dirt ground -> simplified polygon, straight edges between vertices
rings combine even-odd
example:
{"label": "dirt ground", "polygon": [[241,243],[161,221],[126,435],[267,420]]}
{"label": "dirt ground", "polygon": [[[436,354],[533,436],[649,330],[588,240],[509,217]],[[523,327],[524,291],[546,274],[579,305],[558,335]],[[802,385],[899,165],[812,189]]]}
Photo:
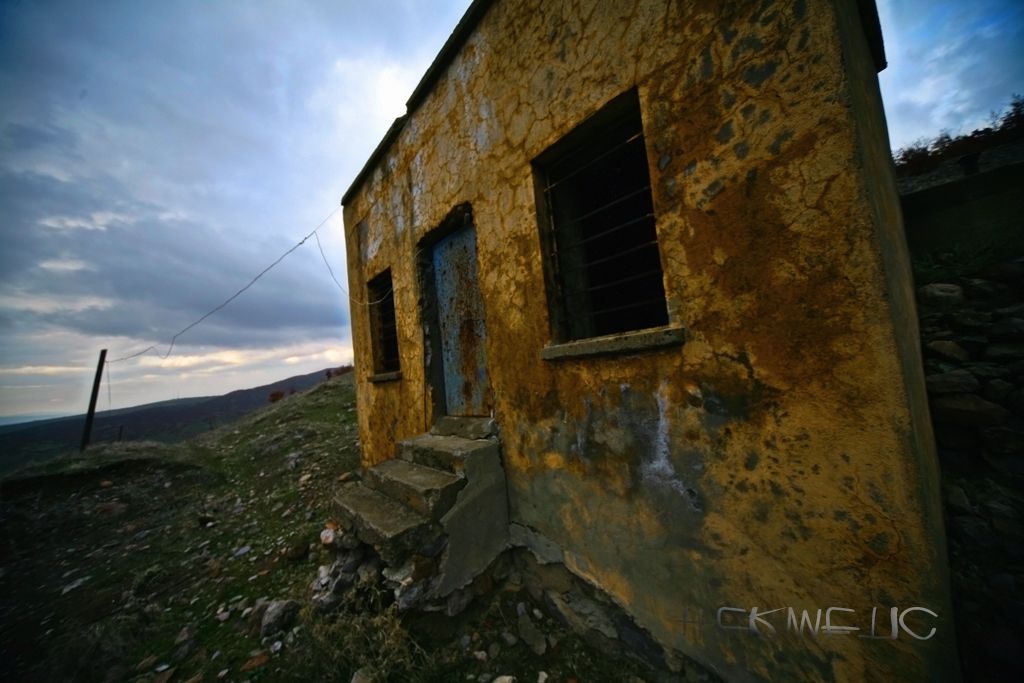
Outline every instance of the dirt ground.
{"label": "dirt ground", "polygon": [[505,674],[530,683],[544,678],[551,683],[660,680],[658,676],[631,660],[594,650],[546,616],[536,621],[552,646],[539,658],[519,642],[509,646],[519,604],[537,610],[523,587],[511,583],[478,600],[457,619],[398,614],[385,595],[355,597],[344,612],[325,618],[306,607],[280,641],[264,642],[249,610],[260,600],[294,599],[308,606],[309,587],[327,557],[318,544],[338,477],[358,467],[354,396],[350,376],[334,379],[183,444],[130,443],[101,446],[23,471],[0,487],[0,660],[6,681],[123,681],[154,682],[332,680],[348,683],[358,668],[372,667],[377,681],[486,681]]}

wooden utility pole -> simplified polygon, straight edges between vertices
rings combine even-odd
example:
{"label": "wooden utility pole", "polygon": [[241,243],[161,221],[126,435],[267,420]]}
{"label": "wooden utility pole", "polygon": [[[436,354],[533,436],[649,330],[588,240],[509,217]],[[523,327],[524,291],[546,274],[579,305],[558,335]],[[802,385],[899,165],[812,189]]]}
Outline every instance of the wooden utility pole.
{"label": "wooden utility pole", "polygon": [[89,443],[94,417],[100,383],[104,367],[107,350],[103,349],[100,353],[99,360],[95,376],[81,444],[80,450],[84,452]]}

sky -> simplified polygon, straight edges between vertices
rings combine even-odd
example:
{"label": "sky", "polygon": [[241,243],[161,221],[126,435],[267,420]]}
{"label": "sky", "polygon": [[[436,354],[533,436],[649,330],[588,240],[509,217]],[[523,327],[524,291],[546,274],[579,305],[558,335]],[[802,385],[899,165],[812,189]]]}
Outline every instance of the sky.
{"label": "sky", "polygon": [[[0,421],[85,412],[100,348],[114,361],[156,345],[156,351],[107,365],[97,409],[120,408],[178,397],[216,395],[346,363],[352,359],[348,298],[333,281],[313,239],[296,249],[237,299],[177,339],[169,356],[166,341],[233,295],[317,226],[325,256],[342,286],[348,287],[339,200],[392,122],[467,7],[470,0],[349,0],[219,2],[215,0],[108,1],[0,0]],[[1020,0],[878,0],[888,62],[880,80],[894,150],[945,130],[968,133],[1008,105],[1011,93],[1024,93],[1024,2]]]}

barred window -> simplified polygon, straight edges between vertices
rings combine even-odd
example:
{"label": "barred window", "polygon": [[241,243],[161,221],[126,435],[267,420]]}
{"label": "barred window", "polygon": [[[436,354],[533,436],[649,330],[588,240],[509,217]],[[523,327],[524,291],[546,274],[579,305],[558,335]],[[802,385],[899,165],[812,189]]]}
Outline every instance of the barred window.
{"label": "barred window", "polygon": [[391,270],[387,269],[368,283],[369,308],[374,368],[374,373],[388,373],[400,371],[400,362],[395,305]]}
{"label": "barred window", "polygon": [[539,156],[534,162],[542,234],[549,254],[546,274],[555,341],[562,342],[665,326],[668,318],[660,255],[657,240],[650,179],[637,90],[633,89],[618,97]]}

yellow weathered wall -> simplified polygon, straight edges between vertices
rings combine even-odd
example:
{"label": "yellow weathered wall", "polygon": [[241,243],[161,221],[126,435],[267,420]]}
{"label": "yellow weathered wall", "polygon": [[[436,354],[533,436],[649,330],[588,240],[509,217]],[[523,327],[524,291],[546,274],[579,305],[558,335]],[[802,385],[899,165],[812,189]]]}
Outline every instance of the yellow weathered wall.
{"label": "yellow weathered wall", "polygon": [[[564,547],[569,568],[606,591],[663,645],[691,656],[733,680],[839,681],[956,680],[957,674],[941,521],[934,492],[936,469],[917,353],[899,335],[916,332],[898,207],[886,193],[891,182],[879,157],[880,105],[852,0],[718,2],[498,0],[345,209],[351,292],[366,299],[366,281],[389,266],[395,277],[403,379],[371,385],[367,311],[353,305],[360,426],[366,466],[392,457],[394,441],[428,430],[431,415],[414,259],[416,244],[458,204],[471,203],[477,232],[480,282],[486,310],[488,363],[514,521],[534,528]],[[530,161],[613,97],[634,86],[639,88],[670,319],[688,330],[686,345],[629,356],[543,361],[538,352],[551,340]],[[940,618],[913,616],[906,622],[933,639],[872,641],[851,636],[786,637],[784,610],[767,617],[781,633],[778,639],[682,628],[683,608],[703,608],[705,619],[721,606],[807,609],[850,608],[835,621],[867,629],[877,606],[880,633],[888,633],[889,607],[924,606]]]}

